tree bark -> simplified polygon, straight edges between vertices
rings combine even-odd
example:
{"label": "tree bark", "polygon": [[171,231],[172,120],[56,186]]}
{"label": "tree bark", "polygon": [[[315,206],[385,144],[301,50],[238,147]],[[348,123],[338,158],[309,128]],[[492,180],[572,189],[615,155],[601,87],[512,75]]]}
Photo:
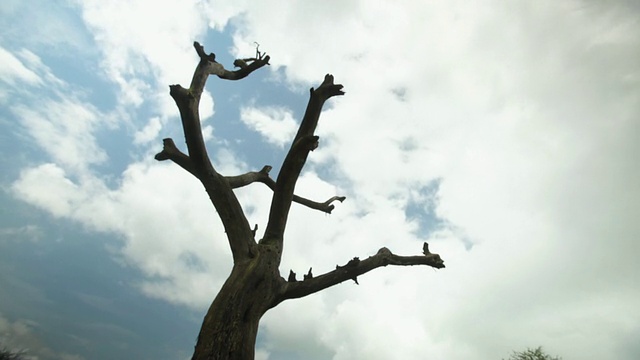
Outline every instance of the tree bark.
{"label": "tree bark", "polygon": [[[287,281],[280,275],[279,269],[284,243],[284,233],[289,212],[292,202],[297,202],[313,209],[329,213],[334,209],[333,202],[346,200],[341,196],[335,196],[324,202],[317,202],[294,195],[295,185],[310,152],[318,146],[318,137],[314,133],[324,104],[330,97],[343,95],[342,85],[334,84],[333,75],[327,75],[318,89],[311,88],[309,102],[298,131],[284,160],[276,181],[269,177],[271,166],[265,166],[262,170],[235,176],[224,176],[218,173],[209,159],[202,134],[198,110],[200,98],[209,75],[214,75],[223,80],[240,80],[268,63],[270,57],[257,51],[257,58],[243,59],[241,68],[234,71],[227,70],[215,60],[215,53],[207,54],[199,43],[195,42],[194,47],[200,59],[188,90],[178,85],[170,85],[170,94],[174,99],[180,112],[188,153],[184,153],[177,148],[173,140],[168,138],[163,140],[163,150],[154,157],[157,161],[171,160],[200,180],[204,187],[223,224],[231,250],[234,264],[231,273],[208,310],[202,324],[192,360],[249,360],[254,358],[259,321],[266,311],[286,300],[303,297],[350,279],[357,282],[357,277],[376,268],[391,265],[405,266],[414,265],[425,265],[437,268],[444,268],[444,263],[439,255],[430,253],[425,242],[422,256],[397,256],[384,247],[376,254],[362,261],[355,257],[335,270],[314,278],[310,269],[302,281],[297,281],[292,270]],[[233,189],[260,181],[274,191],[269,216],[264,238],[256,242],[255,229],[251,229]]]}
{"label": "tree bark", "polygon": [[264,313],[276,304],[277,289],[283,288],[284,280],[279,275],[277,264],[279,256],[272,247],[260,246],[254,258],[241,264],[235,264],[229,277],[211,305],[203,321],[192,360],[209,360],[214,359],[245,360],[254,359],[255,345],[259,322]]}

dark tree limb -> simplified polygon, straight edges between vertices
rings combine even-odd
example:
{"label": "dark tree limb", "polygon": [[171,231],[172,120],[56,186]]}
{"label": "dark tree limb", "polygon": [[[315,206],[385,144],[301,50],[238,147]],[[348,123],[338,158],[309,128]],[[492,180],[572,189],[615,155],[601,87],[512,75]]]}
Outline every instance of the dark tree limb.
{"label": "dark tree limb", "polygon": [[327,273],[317,276],[307,278],[303,281],[284,283],[280,297],[276,300],[279,302],[289,299],[300,298],[317,292],[348,280],[354,280],[357,284],[357,277],[379,267],[383,267],[389,265],[404,266],[425,265],[438,269],[445,268],[444,262],[438,254],[428,253],[424,255],[412,256],[401,256],[393,254],[389,249],[383,247],[374,255],[364,260],[354,258],[342,266],[336,266],[336,269]]}
{"label": "dark tree limb", "polygon": [[[257,58],[246,66],[234,71],[225,69],[221,64],[215,61],[215,53],[206,54],[202,45],[196,41],[194,44],[196,51],[201,60],[200,64],[207,75],[215,75],[222,79],[229,80],[239,80],[247,76],[254,71],[266,65],[269,65],[270,56],[266,55]],[[207,79],[196,78],[194,74],[191,86],[198,85]]]}
{"label": "dark tree limb", "polygon": [[244,174],[233,176],[227,176],[226,178],[232,188],[238,188],[246,186],[256,182],[266,183],[269,180],[274,181],[269,177],[269,173],[272,168],[270,165],[266,165],[259,171],[252,171]]}
{"label": "dark tree limb", "polygon": [[330,214],[335,207],[332,203],[336,201],[342,202],[347,198],[343,196],[334,196],[322,203],[317,202],[295,195],[293,197],[293,202],[297,202],[310,208],[318,210]]}
{"label": "dark tree limb", "polygon": [[155,159],[159,161],[170,160],[177,164],[184,169],[193,175],[197,177],[196,171],[194,166],[189,156],[180,151],[176,146],[172,138],[164,138],[163,141],[163,150],[159,153],[155,155]]}
{"label": "dark tree limb", "polygon": [[[249,172],[241,175],[225,177],[232,189],[243,187],[256,182],[262,183],[266,185],[271,189],[275,189],[276,182],[268,175],[272,167],[266,164],[260,171]],[[174,142],[171,138],[163,139],[164,149],[154,157],[157,161],[171,160],[193,175],[197,177],[193,164],[189,156],[180,151],[176,146]],[[312,209],[318,210],[330,214],[335,207],[332,203],[336,201],[342,202],[347,198],[343,196],[334,196],[324,202],[317,202],[294,194],[293,201],[299,203]]]}
{"label": "dark tree limb", "polygon": [[[260,171],[255,172],[255,171],[235,176],[228,176],[226,177],[231,187],[235,189],[236,188],[243,187],[255,182],[259,182],[265,184],[272,190],[274,190],[276,186],[276,182],[268,175],[272,167],[266,164]],[[318,210],[330,214],[335,207],[332,203],[336,201],[342,202],[347,198],[343,196],[334,196],[324,202],[317,202],[294,194],[292,201],[299,203],[312,209]]]}
{"label": "dark tree limb", "polygon": [[174,142],[170,139],[163,139],[164,146],[162,151],[155,156],[158,161],[171,160],[198,178],[204,186],[222,222],[229,241],[235,264],[253,256],[253,249],[255,242],[252,231],[241,207],[226,178],[216,171],[208,156],[202,132],[199,114],[199,102],[209,75],[213,74],[223,79],[238,80],[243,78],[263,66],[268,64],[269,56],[258,59],[246,67],[237,71],[229,71],[215,61],[215,53],[206,54],[203,47],[198,42],[194,42],[194,47],[200,59],[193,76],[188,90],[179,85],[170,85],[170,94],[175,101],[179,110],[188,151],[188,156],[177,149]]}
{"label": "dark tree limb", "polygon": [[271,205],[269,218],[265,233],[264,241],[282,243],[287,218],[294,195],[294,189],[309,152],[318,147],[318,137],[314,135],[322,108],[326,100],[334,96],[344,95],[342,84],[334,84],[333,75],[327,74],[322,84],[316,89],[310,88],[310,98],[302,122],[282,165],[281,169],[277,178]]}

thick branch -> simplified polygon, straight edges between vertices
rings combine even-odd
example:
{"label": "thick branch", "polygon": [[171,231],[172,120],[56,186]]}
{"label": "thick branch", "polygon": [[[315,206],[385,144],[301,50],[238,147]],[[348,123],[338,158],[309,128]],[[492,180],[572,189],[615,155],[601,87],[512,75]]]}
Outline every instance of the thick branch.
{"label": "thick branch", "polygon": [[311,88],[309,102],[298,132],[284,161],[277,179],[272,200],[269,218],[265,234],[265,241],[273,241],[282,242],[287,219],[293,197],[294,188],[309,153],[318,146],[318,137],[314,135],[322,108],[326,100],[334,96],[343,95],[342,85],[334,84],[333,76],[328,74],[321,85],[316,89]]}
{"label": "thick branch", "polygon": [[336,269],[325,274],[297,282],[288,282],[284,284],[281,297],[278,299],[278,303],[287,299],[300,298],[314,293],[343,282],[347,280],[353,280],[357,282],[357,277],[376,268],[390,265],[403,266],[424,265],[439,269],[445,267],[444,262],[438,254],[433,254],[425,251],[425,255],[411,256],[400,256],[393,254],[388,248],[381,248],[376,254],[364,260],[353,259],[343,266],[336,266]]}
{"label": "thick branch", "polygon": [[[175,145],[174,141],[170,137],[162,140],[164,146],[162,151],[154,156],[157,161],[171,160],[193,175],[197,177],[193,165],[189,156],[181,152]],[[255,182],[263,183],[271,189],[275,189],[275,181],[269,177],[269,173],[272,167],[267,165],[257,172],[249,172],[241,175],[233,176],[227,176],[226,179],[232,189],[243,187]],[[318,210],[330,214],[335,207],[332,203],[336,201],[342,202],[347,198],[343,196],[334,196],[324,202],[317,202],[294,194],[293,201],[299,203],[312,209]]]}
{"label": "thick branch", "polygon": [[269,180],[274,181],[269,177],[269,173],[273,167],[266,165],[259,171],[254,171],[246,173],[241,175],[233,176],[227,176],[226,178],[232,188],[238,188],[243,187],[255,182],[267,183]]}
{"label": "thick branch", "polygon": [[[199,177],[203,176],[208,173],[214,170],[208,157],[202,132],[198,109],[201,91],[199,93],[195,93],[189,90],[185,89],[179,85],[170,85],[170,93],[179,109],[180,114],[189,156]],[[198,72],[198,66],[196,73]]]}

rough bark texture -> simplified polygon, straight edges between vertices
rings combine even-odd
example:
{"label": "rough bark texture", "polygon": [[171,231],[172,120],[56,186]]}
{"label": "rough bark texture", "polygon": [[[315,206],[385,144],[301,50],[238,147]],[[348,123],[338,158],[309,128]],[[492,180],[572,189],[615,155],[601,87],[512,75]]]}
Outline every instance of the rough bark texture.
{"label": "rough bark texture", "polygon": [[[318,202],[294,195],[295,185],[310,152],[318,146],[318,137],[314,134],[324,103],[333,96],[343,96],[342,85],[335,84],[332,75],[326,75],[320,87],[310,89],[310,99],[299,129],[285,158],[276,181],[269,177],[271,166],[265,166],[262,170],[235,176],[224,176],[218,173],[209,159],[202,134],[198,110],[201,93],[210,74],[226,80],[240,80],[268,63],[270,57],[257,51],[256,58],[240,59],[233,63],[241,67],[234,71],[227,70],[215,60],[215,53],[207,54],[199,43],[195,42],[194,46],[200,58],[188,90],[177,84],[170,86],[170,93],[179,108],[187,146],[187,155],[179,150],[172,139],[164,139],[162,151],[155,156],[158,161],[171,160],[199,179],[203,185],[222,221],[232,253],[234,264],[231,274],[209,308],[203,322],[192,359],[196,360],[225,359],[248,360],[254,358],[254,348],[260,319],[264,313],[284,300],[303,297],[348,280],[357,281],[357,277],[376,268],[391,265],[405,266],[424,265],[444,269],[444,263],[439,255],[430,253],[426,242],[423,247],[423,255],[411,256],[397,256],[385,247],[366,259],[353,258],[343,265],[325,274],[314,277],[310,269],[301,282],[296,279],[296,274],[291,271],[286,281],[280,274],[279,267],[282,255],[285,227],[292,202],[300,203],[310,208],[329,213],[334,209],[333,202],[346,200],[341,196],[335,196],[323,202]],[[273,190],[273,195],[268,223],[262,240],[255,242],[255,230],[251,228],[232,189],[248,185],[255,182],[263,183]]]}

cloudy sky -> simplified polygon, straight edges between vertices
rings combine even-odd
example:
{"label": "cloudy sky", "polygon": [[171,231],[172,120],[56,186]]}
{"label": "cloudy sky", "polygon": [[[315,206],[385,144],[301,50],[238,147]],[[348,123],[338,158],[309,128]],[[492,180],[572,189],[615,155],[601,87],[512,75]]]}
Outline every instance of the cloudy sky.
{"label": "cloudy sky", "polygon": [[[168,84],[188,84],[198,60],[191,43],[197,39],[229,69],[234,58],[253,56],[256,42],[272,57],[271,64],[239,82],[209,81],[200,109],[207,144],[216,169],[228,176],[273,165],[274,177],[306,106],[309,86],[317,86],[328,72],[345,86],[346,96],[330,100],[319,124],[320,148],[311,154],[296,193],[321,201],[338,194],[348,198],[329,215],[298,206],[292,207],[281,271],[323,273],[355,256],[367,257],[383,246],[403,255],[420,254],[423,240],[445,259],[447,269],[436,271],[427,267],[378,269],[360,278],[360,286],[347,282],[310,297],[282,304],[264,316],[258,338],[257,359],[501,359],[514,350],[542,345],[549,353],[569,359],[640,359],[640,262],[640,20],[640,8],[635,1],[277,1],[87,1],[5,0],[0,3],[0,186],[0,340],[8,347],[28,349],[34,359],[186,359],[190,356],[203,314],[231,269],[231,257],[220,222],[197,180],[174,164],[152,160],[167,136],[184,149],[177,109],[168,93]],[[250,222],[265,227],[271,192],[258,184],[237,192]]]}

